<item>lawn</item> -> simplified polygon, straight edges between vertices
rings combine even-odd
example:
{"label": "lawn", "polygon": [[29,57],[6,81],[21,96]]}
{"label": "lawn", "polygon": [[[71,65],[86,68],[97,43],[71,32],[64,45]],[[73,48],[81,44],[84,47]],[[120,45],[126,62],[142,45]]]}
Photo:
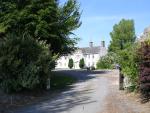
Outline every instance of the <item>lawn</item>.
{"label": "lawn", "polygon": [[51,88],[52,90],[63,89],[69,86],[77,81],[77,79],[71,76],[58,72],[52,72],[51,81]]}
{"label": "lawn", "polygon": [[[48,91],[42,90],[38,89],[40,90],[29,91],[25,91],[13,94],[9,94],[1,93],[0,91],[0,113],[4,110],[5,112],[8,108],[8,110],[14,109],[20,106],[20,105],[24,105],[36,103],[52,98],[58,94],[64,90],[62,89],[68,88],[69,86],[77,81],[77,79],[71,76],[58,72],[52,72],[51,81],[51,89]],[[14,104],[11,104],[11,98],[13,99],[12,102]]]}

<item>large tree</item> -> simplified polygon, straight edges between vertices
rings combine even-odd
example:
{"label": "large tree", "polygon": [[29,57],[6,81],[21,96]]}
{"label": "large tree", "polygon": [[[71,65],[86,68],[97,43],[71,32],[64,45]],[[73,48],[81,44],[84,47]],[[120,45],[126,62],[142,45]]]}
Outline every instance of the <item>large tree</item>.
{"label": "large tree", "polygon": [[109,51],[116,53],[118,57],[117,64],[118,62],[121,67],[121,73],[120,80],[121,82],[123,77],[122,75],[127,76],[125,77],[129,78],[131,84],[125,87],[132,91],[136,89],[137,87],[137,83],[138,69],[136,61],[137,61],[137,56],[135,52],[137,48],[136,44],[135,43],[136,36],[135,35],[134,21],[132,20],[128,20],[122,19],[119,23],[114,25],[113,27],[113,31],[110,34],[112,40],[109,47]]}
{"label": "large tree", "polygon": [[80,19],[79,7],[76,0],[68,0],[64,5],[60,6],[58,0],[0,0],[0,88],[7,92],[14,91],[19,91],[23,89],[46,88],[47,83],[49,83],[50,72],[52,68],[54,68],[56,56],[66,53],[68,53],[74,50],[74,45],[77,41],[73,38],[69,38],[70,34],[73,34],[72,31],[79,27],[81,23],[80,23],[79,19]]}
{"label": "large tree", "polygon": [[80,18],[79,6],[76,0],[68,0],[64,5],[60,6],[58,0],[1,0],[0,3],[0,35],[4,35],[12,32],[17,35],[24,33],[31,34],[29,35],[36,39],[44,41],[51,46],[50,47],[50,48],[53,52],[54,53],[58,54],[56,53],[62,54],[67,53],[74,49],[74,44],[76,44],[76,38],[69,38],[70,34],[74,34],[71,32],[81,25]]}
{"label": "large tree", "polygon": [[134,43],[136,37],[135,34],[134,21],[132,20],[128,20],[122,19],[119,23],[114,25],[113,28],[113,30],[110,34],[112,40],[111,40],[109,48],[109,51],[117,53],[115,52],[118,52],[120,50],[122,50],[129,46],[130,45]]}
{"label": "large tree", "polygon": [[49,50],[48,46],[47,46],[43,43],[39,43],[29,36],[27,35],[22,35],[22,37],[20,37],[13,35],[8,35],[3,42],[0,43],[0,88],[4,90],[6,92],[10,92],[19,91],[25,89],[30,89],[41,88],[45,89],[47,80],[50,74],[51,69],[54,67],[54,60],[55,60],[52,56]]}

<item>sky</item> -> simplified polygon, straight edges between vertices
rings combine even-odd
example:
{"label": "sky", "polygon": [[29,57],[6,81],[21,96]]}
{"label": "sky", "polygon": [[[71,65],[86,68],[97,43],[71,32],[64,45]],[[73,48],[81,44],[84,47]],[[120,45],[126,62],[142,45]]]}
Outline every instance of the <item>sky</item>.
{"label": "sky", "polygon": [[[107,48],[111,40],[110,33],[113,29],[114,24],[120,23],[119,22],[120,20],[124,18],[125,19],[132,19],[134,20],[136,36],[140,36],[146,27],[150,26],[150,0],[78,0],[78,1],[80,5],[80,9],[82,12],[81,19],[82,23],[81,27],[74,31],[74,32],[81,40],[79,41],[77,46],[80,47],[85,47],[89,46],[89,42],[91,41],[93,42],[95,46],[99,46],[101,41],[104,40],[106,43]],[[60,2],[64,2],[67,0],[60,0]]]}

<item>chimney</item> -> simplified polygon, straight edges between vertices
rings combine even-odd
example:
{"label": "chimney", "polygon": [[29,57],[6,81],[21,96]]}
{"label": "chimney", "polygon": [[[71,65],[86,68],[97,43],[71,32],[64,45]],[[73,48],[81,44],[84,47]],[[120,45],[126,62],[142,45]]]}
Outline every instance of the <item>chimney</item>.
{"label": "chimney", "polygon": [[101,47],[105,47],[105,41],[101,41]]}
{"label": "chimney", "polygon": [[93,42],[90,42],[89,45],[91,49],[93,46]]}

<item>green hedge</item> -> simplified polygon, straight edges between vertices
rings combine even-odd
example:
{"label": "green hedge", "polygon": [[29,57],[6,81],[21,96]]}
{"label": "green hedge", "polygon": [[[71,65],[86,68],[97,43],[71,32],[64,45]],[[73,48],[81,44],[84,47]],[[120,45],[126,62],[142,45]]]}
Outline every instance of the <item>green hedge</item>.
{"label": "green hedge", "polygon": [[143,42],[141,46],[138,50],[138,54],[140,59],[139,64],[140,69],[139,67],[140,74],[139,75],[140,85],[140,89],[141,93],[144,98],[144,100],[150,100],[150,40]]}
{"label": "green hedge", "polygon": [[42,88],[46,86],[46,82],[47,78],[49,75],[49,73],[54,66],[54,61],[48,48],[45,44],[39,42],[29,36],[16,37],[15,35],[11,36],[10,35],[4,39],[0,45],[0,88],[4,90],[6,92],[10,92],[19,91],[25,89],[31,89],[38,88]]}
{"label": "green hedge", "polygon": [[115,64],[117,63],[119,58],[115,53],[111,52],[108,53],[108,54],[100,58],[100,59],[97,63],[97,69],[111,69],[115,68]]}

